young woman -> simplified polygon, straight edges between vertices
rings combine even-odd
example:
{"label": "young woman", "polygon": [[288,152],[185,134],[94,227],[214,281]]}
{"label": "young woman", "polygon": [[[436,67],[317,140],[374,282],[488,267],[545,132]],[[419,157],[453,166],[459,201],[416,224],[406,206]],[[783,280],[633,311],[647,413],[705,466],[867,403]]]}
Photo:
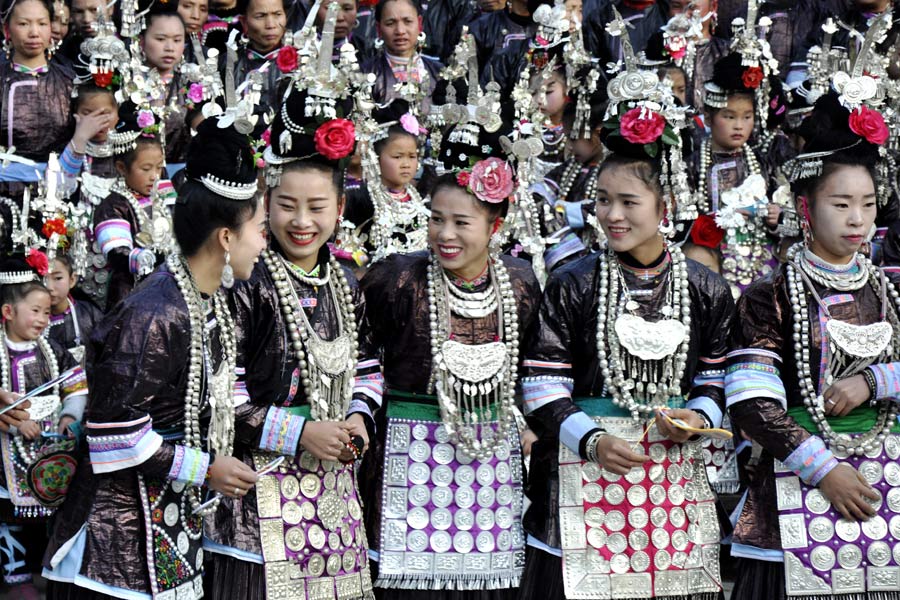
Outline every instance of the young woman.
{"label": "young woman", "polygon": [[[364,493],[368,530],[373,533],[375,587],[385,599],[418,598],[513,598],[520,578],[524,547],[521,531],[522,467],[514,397],[522,337],[531,324],[540,290],[528,263],[508,256],[497,257],[488,250],[492,235],[501,227],[514,186],[512,168],[498,157],[481,158],[480,150],[489,145],[483,133],[469,143],[451,142],[449,132],[439,150],[445,174],[433,186],[428,236],[429,252],[392,255],[372,266],[363,281],[374,343],[382,352],[386,392],[385,409],[379,414],[375,455],[363,466],[366,477]],[[461,126],[478,129],[476,123]]]}
{"label": "young woman", "polygon": [[[556,599],[566,597],[607,598],[612,596],[716,598],[721,588],[718,567],[719,530],[713,498],[696,444],[683,444],[693,435],[672,425],[674,418],[696,429],[719,426],[724,406],[722,369],[734,304],[723,280],[666,243],[665,233],[671,233],[672,188],[660,175],[681,152],[680,144],[670,146],[661,136],[664,117],[639,101],[620,112],[614,102],[625,100],[612,94],[611,113],[620,127],[605,130],[604,143],[611,151],[600,166],[596,215],[609,243],[599,251],[552,272],[526,355],[523,388],[525,412],[539,438],[533,445],[528,493],[531,503],[523,519],[530,547],[519,597]],[[645,128],[637,119],[648,119],[656,137],[636,134]],[[655,144],[654,158],[646,155],[646,144]],[[677,107],[664,103],[665,114],[677,113]]]}
{"label": "young woman", "polygon": [[[269,173],[268,208],[272,240],[249,280],[236,286],[231,296],[236,309],[236,336],[238,340],[237,419],[242,422],[244,413],[266,407],[265,420],[249,435],[240,429],[234,454],[258,470],[279,454],[287,457],[277,471],[261,477],[253,493],[236,501],[224,500],[208,529],[204,546],[212,555],[208,587],[211,598],[263,599],[287,596],[300,599],[333,598],[359,599],[372,597],[366,539],[353,461],[365,451],[374,427],[373,416],[381,401],[382,380],[377,359],[366,343],[368,337],[363,296],[352,273],[331,257],[327,243],[334,233],[344,204],[340,160],[353,153],[353,144],[342,150],[344,156],[323,156],[316,147],[313,133],[290,133],[298,123],[312,131],[350,123],[339,118],[320,124],[303,114],[309,97],[305,92],[293,90],[272,123],[272,146],[267,149],[265,161],[279,174]],[[350,115],[353,105],[350,99],[340,102],[341,114]],[[284,134],[290,136],[289,144],[281,146]],[[290,119],[291,131],[286,128],[284,114]]]}
{"label": "young woman", "polygon": [[859,252],[874,224],[877,209],[875,167],[887,129],[874,110],[854,105],[853,116],[864,115],[874,126],[858,136],[850,113],[832,92],[818,101],[810,118],[823,124],[822,135],[808,139],[803,152],[788,169],[806,241],[793,247],[788,262],[746,290],[738,304],[738,319],[728,363],[726,388],[732,421],[754,445],[751,478],[734,532],[732,554],[740,558],[733,599],[852,594],[860,598],[877,598],[897,592],[893,583],[883,587],[881,574],[896,570],[900,563],[885,540],[897,539],[900,504],[896,489],[900,482],[896,461],[900,453],[897,419],[897,335],[900,330],[898,289]]}
{"label": "young woman", "polygon": [[396,90],[398,84],[411,80],[415,82],[427,82],[427,87],[421,90],[423,100],[417,112],[422,115],[427,115],[431,104],[431,96],[439,79],[438,75],[443,66],[438,60],[419,54],[424,43],[421,10],[417,0],[382,0],[375,7],[375,17],[381,48],[375,55],[361,66],[362,72],[373,73],[376,77],[372,92],[373,99],[380,104],[386,104],[399,96]]}
{"label": "young woman", "polygon": [[92,334],[87,351],[88,370],[95,388],[86,411],[87,448],[81,455],[75,477],[55,525],[44,561],[49,598],[149,598],[163,594],[197,598],[202,596],[203,553],[201,547],[203,515],[214,509],[201,507],[201,486],[231,498],[245,495],[258,478],[252,469],[231,455],[235,429],[232,387],[236,345],[231,314],[219,286],[248,278],[265,243],[264,212],[256,198],[257,173],[248,139],[233,129],[218,127],[217,119],[207,119],[200,129],[188,157],[187,176],[174,211],[174,234],[181,249],[101,322]]}

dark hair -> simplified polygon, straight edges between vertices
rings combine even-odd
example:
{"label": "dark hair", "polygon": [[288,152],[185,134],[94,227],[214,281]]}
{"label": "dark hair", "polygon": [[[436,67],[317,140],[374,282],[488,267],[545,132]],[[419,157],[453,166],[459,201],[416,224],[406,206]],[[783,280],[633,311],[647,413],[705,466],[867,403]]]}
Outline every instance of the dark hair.
{"label": "dark hair", "polygon": [[[294,161],[284,164],[282,172],[282,178],[289,173],[303,173],[314,172],[330,178],[339,201],[344,192],[344,173],[342,169],[339,169],[317,161]],[[275,188],[268,188],[270,190]]]}
{"label": "dark hair", "polygon": [[608,154],[601,164],[597,174],[598,179],[606,170],[624,169],[642,182],[655,193],[661,206],[663,202],[663,191],[660,182],[661,164],[658,159],[632,157],[620,153],[615,153]]}
{"label": "dark hair", "polygon": [[[182,17],[175,8],[167,9],[155,11],[151,10],[145,17],[145,26],[139,35],[143,38],[154,22],[156,20],[160,18],[177,18],[186,32],[186,26]],[[154,6],[159,3],[155,1]]]}
{"label": "dark hair", "polygon": [[400,124],[396,124],[389,127],[387,132],[387,136],[374,143],[373,148],[376,154],[380,156],[384,149],[390,141],[398,137],[403,137],[403,136],[412,138],[416,143],[418,149],[418,137],[408,132]]}
{"label": "dark hair", "polygon": [[60,252],[56,256],[52,259],[59,262],[66,268],[70,275],[73,274],[72,260],[66,253]]}
{"label": "dark hair", "polygon": [[223,227],[236,231],[248,220],[254,216],[259,204],[255,196],[249,200],[229,200],[209,190],[199,181],[187,179],[179,191],[179,196],[174,209],[173,221],[175,237],[185,257],[195,256],[215,230]]}
{"label": "dark hair", "polygon": [[418,0],[379,0],[375,7],[374,16],[376,22],[380,23],[382,19],[384,7],[391,2],[404,1],[412,6],[416,12],[417,15],[422,16],[422,9]]}
{"label": "dark hair", "polygon": [[93,81],[80,84],[75,87],[74,94],[71,101],[71,108],[70,113],[74,114],[80,109],[81,103],[89,97],[102,94],[107,95],[111,98],[114,107],[118,107],[114,91],[111,89],[97,86]]}
{"label": "dark hair", "polygon": [[159,136],[139,136],[135,141],[135,147],[123,155],[116,156],[115,162],[122,162],[126,169],[130,169],[133,164],[142,150],[152,147],[159,148],[162,152],[162,144]]}
{"label": "dark hair", "polygon": [[448,173],[441,176],[436,179],[430,193],[432,199],[442,190],[461,190],[467,193],[478,206],[487,211],[489,218],[492,221],[498,218],[505,218],[509,208],[509,200],[505,200],[499,203],[489,203],[480,200],[466,188],[460,185],[457,181],[457,175],[454,173]]}
{"label": "dark hair", "polygon": [[854,153],[851,149],[847,151],[841,151],[823,159],[822,171],[819,176],[800,180],[792,184],[792,191],[797,195],[805,196],[810,200],[814,199],[815,194],[828,177],[843,167],[863,167],[871,177],[877,188],[877,182],[876,165],[869,155],[862,153]]}
{"label": "dark hair", "polygon": [[[23,3],[28,0],[14,0],[5,12],[5,17],[4,24],[8,23],[18,5]],[[33,0],[42,4],[48,11],[50,21],[54,20],[54,9],[51,0]]]}
{"label": "dark hair", "polygon": [[[738,96],[748,99],[753,107],[754,111],[754,118],[757,119],[757,114],[754,96],[750,93],[745,91],[728,91],[726,95],[728,99]],[[708,106],[704,107],[706,112],[710,115],[710,117],[714,116],[726,107],[716,108]]]}
{"label": "dark hair", "polygon": [[31,293],[35,291],[41,291],[49,295],[50,293],[44,284],[39,281],[31,281],[25,283],[11,284],[0,286],[0,304],[4,305],[7,304],[14,305],[23,300]]}

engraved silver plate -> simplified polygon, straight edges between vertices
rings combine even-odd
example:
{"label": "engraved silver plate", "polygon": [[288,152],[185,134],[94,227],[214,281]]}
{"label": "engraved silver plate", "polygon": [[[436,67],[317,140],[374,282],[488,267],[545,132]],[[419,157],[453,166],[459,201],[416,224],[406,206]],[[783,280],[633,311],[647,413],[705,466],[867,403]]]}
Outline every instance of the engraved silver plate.
{"label": "engraved silver plate", "polygon": [[453,470],[447,465],[437,465],[431,473],[431,480],[434,485],[444,487],[449,486],[453,481]]}
{"label": "engraved silver plate", "polygon": [[653,444],[649,447],[648,452],[649,456],[653,462],[657,463],[661,463],[665,461],[666,457],[666,451],[665,447],[661,444]]}
{"label": "engraved silver plate", "polygon": [[828,572],[835,566],[836,558],[834,551],[827,546],[817,546],[810,554],[810,563],[819,571]]}
{"label": "engraved silver plate", "polygon": [[891,559],[891,549],[889,545],[882,541],[877,541],[870,544],[866,551],[867,558],[870,564],[879,567],[887,566]]}
{"label": "engraved silver plate", "polygon": [[510,466],[506,462],[502,462],[497,464],[495,468],[496,481],[501,484],[505,484],[509,482],[511,478]]}
{"label": "engraved silver plate", "polygon": [[439,426],[435,428],[434,435],[435,441],[439,444],[447,444],[450,440],[450,433],[445,425],[443,426]]}
{"label": "engraved silver plate", "polygon": [[877,515],[867,520],[862,522],[861,527],[862,531],[866,536],[875,540],[879,540],[887,536],[888,530],[888,526],[883,517]]}
{"label": "engraved silver plate", "polygon": [[458,531],[453,537],[453,547],[456,552],[466,554],[472,551],[474,547],[474,537],[467,531]]}
{"label": "engraved silver plate", "polygon": [[584,518],[585,524],[590,527],[602,527],[605,521],[605,513],[600,507],[593,507],[585,511]]}
{"label": "engraved silver plate", "polygon": [[628,514],[628,522],[634,529],[643,529],[648,523],[649,519],[648,514],[644,508],[633,508]]}
{"label": "engraved silver plate", "polygon": [[884,447],[885,453],[893,460],[900,458],[900,436],[893,435],[889,435],[885,438]]}
{"label": "engraved silver plate", "polygon": [[493,529],[495,522],[495,516],[493,511],[489,508],[481,508],[476,514],[476,523],[480,529],[485,530]]}
{"label": "engraved silver plate", "polygon": [[611,505],[619,505],[625,500],[625,492],[623,487],[618,484],[611,484],[606,487],[605,494],[606,501]]}
{"label": "engraved silver plate", "polygon": [[831,507],[830,503],[818,489],[812,489],[806,494],[805,501],[805,505],[810,512],[817,514],[824,514]]}
{"label": "engraved silver plate", "polygon": [[626,495],[629,503],[633,506],[638,507],[643,506],[647,499],[647,489],[639,485],[634,485],[629,488]]}
{"label": "engraved silver plate", "polygon": [[859,523],[855,521],[850,521],[841,517],[835,524],[835,531],[838,537],[847,542],[852,542],[858,539],[860,536],[861,529]]}
{"label": "engraved silver plate", "polygon": [[672,533],[671,538],[671,543],[674,548],[679,551],[683,551],[687,548],[689,541],[688,535],[684,530],[678,529]]}
{"label": "engraved silver plate", "polygon": [[684,509],[680,507],[676,506],[671,509],[668,514],[669,520],[675,528],[684,528],[686,521],[686,514]]}
{"label": "engraved silver plate", "polygon": [[804,548],[808,545],[806,526],[802,514],[785,514],[779,515],[779,523],[782,542],[782,546],[785,550],[789,549]]}
{"label": "engraved silver plate", "polygon": [[432,456],[435,461],[436,462],[441,465],[447,465],[451,463],[455,455],[455,450],[450,444],[437,444],[432,450]]}
{"label": "engraved silver plate", "polygon": [[488,531],[483,531],[476,537],[476,547],[480,553],[489,553],[495,551],[495,541],[492,533]]}
{"label": "engraved silver plate", "polygon": [[[890,518],[889,525],[889,530],[892,537],[896,540],[900,540],[900,515],[896,515]],[[900,563],[900,561],[896,562]]]}
{"label": "engraved silver plate", "polygon": [[431,491],[431,500],[434,505],[439,508],[447,508],[452,504],[454,495],[452,491],[449,487],[434,487]]}
{"label": "engraved silver plate", "polygon": [[855,569],[862,563],[862,552],[856,545],[848,544],[840,547],[837,553],[838,562],[843,569]]}
{"label": "engraved silver plate", "polygon": [[431,448],[427,441],[421,440],[416,440],[410,444],[408,453],[414,462],[425,462],[431,457]]}
{"label": "engraved silver plate", "polygon": [[668,520],[668,514],[663,507],[656,507],[650,510],[650,519],[652,524],[656,527],[664,527]]}
{"label": "engraved silver plate", "polygon": [[776,479],[776,489],[777,507],[779,511],[798,509],[802,507],[802,499],[799,476],[781,477]]}
{"label": "engraved silver plate", "polygon": [[628,556],[624,554],[616,554],[610,558],[610,567],[613,572],[619,574],[627,573],[630,569],[630,562]]}
{"label": "engraved silver plate", "polygon": [[475,516],[473,512],[467,508],[459,508],[454,515],[454,523],[457,529],[465,531],[471,530],[474,526],[475,520]]}
{"label": "engraved silver plate", "polygon": [[654,322],[648,322],[644,318],[628,313],[623,313],[616,318],[614,325],[616,333],[622,346],[632,355],[644,360],[658,360],[673,354],[684,339],[687,331],[685,325],[676,319],[664,319]]}
{"label": "engraved silver plate", "polygon": [[432,550],[438,553],[444,553],[450,550],[452,546],[452,539],[450,535],[447,531],[434,531],[430,537],[430,543]]}
{"label": "engraved silver plate", "polygon": [[428,546],[428,536],[424,531],[418,530],[414,530],[407,534],[407,550],[414,552],[424,552]]}
{"label": "engraved silver plate", "polygon": [[407,475],[410,482],[414,484],[425,484],[430,480],[431,473],[430,467],[424,463],[413,463],[408,466]]}
{"label": "engraved silver plate", "polygon": [[872,461],[863,461],[859,466],[858,470],[863,477],[869,484],[873,485],[881,481],[883,476],[883,468],[878,462]]}
{"label": "engraved silver plate", "polygon": [[621,531],[625,526],[626,520],[622,512],[616,510],[608,512],[606,516],[605,525],[608,530],[614,532]]}
{"label": "engraved silver plate", "polygon": [[817,542],[824,543],[830,540],[834,534],[834,525],[830,519],[826,517],[815,517],[809,523],[809,536]]}
{"label": "engraved silver plate", "polygon": [[633,485],[641,483],[646,477],[646,473],[643,467],[633,467],[625,476],[625,480]]}
{"label": "engraved silver plate", "polygon": [[585,501],[593,504],[598,503],[602,500],[603,494],[602,487],[596,483],[588,483],[583,486],[582,490],[582,494]]}
{"label": "engraved silver plate", "polygon": [[664,466],[660,464],[654,464],[649,467],[648,476],[651,482],[655,484],[660,484],[665,478],[666,472]]}
{"label": "engraved silver plate", "polygon": [[597,463],[589,462],[582,465],[582,476],[585,482],[593,482],[598,480],[603,474],[602,468]]}
{"label": "engraved silver plate", "polygon": [[892,512],[896,513],[900,513],[900,488],[893,488],[888,491],[887,496],[887,503],[888,507]]}
{"label": "engraved silver plate", "polygon": [[674,462],[668,466],[667,471],[667,477],[668,481],[672,484],[676,484],[682,479],[681,470],[681,465]]}
{"label": "engraved silver plate", "polygon": [[513,524],[514,518],[511,510],[505,507],[501,507],[496,510],[495,517],[496,525],[502,529],[509,529]]}
{"label": "engraved silver plate", "polygon": [[469,486],[458,487],[455,493],[455,502],[458,507],[466,509],[471,508],[476,503],[476,495],[474,489]]}
{"label": "engraved silver plate", "polygon": [[429,525],[429,515],[427,511],[424,507],[417,507],[412,509],[411,509],[407,515],[406,520],[409,526],[415,529],[423,529]]}
{"label": "engraved silver plate", "polygon": [[664,528],[655,528],[650,537],[655,548],[662,550],[668,548],[670,541],[670,535]]}
{"label": "engraved silver plate", "polygon": [[662,505],[665,501],[667,496],[665,489],[660,485],[654,485],[650,487],[649,494],[649,498],[652,504],[657,506]]}
{"label": "engraved silver plate", "polygon": [[596,527],[591,527],[587,533],[587,542],[595,548],[602,549],[605,545],[607,541],[607,535],[604,530]]}
{"label": "engraved silver plate", "polygon": [[[835,569],[832,573],[832,584],[835,594],[860,593],[865,592],[864,569],[855,569],[849,570]],[[833,319],[828,322],[836,321]]]}
{"label": "engraved silver plate", "polygon": [[866,325],[858,325],[835,319],[829,319],[826,323],[826,329],[831,341],[851,356],[863,358],[873,358],[879,356],[890,343],[894,333],[892,325],[886,321],[882,321]]}
{"label": "engraved silver plate", "polygon": [[645,552],[638,550],[632,554],[630,561],[632,570],[639,573],[646,571],[650,566],[650,558]]}
{"label": "engraved silver plate", "polygon": [[496,500],[499,505],[508,505],[512,503],[513,493],[512,487],[508,485],[501,485],[497,490],[496,496]]}
{"label": "engraved silver plate", "polygon": [[609,535],[606,541],[607,548],[613,553],[621,553],[625,551],[627,547],[627,538],[621,533],[614,533]]}
{"label": "engraved silver plate", "polygon": [[[423,507],[429,502],[431,494],[428,487],[424,485],[414,485],[409,489],[408,498],[409,503],[417,507]],[[396,514],[392,511],[393,516],[403,516]],[[404,515],[407,507],[403,506]],[[398,490],[400,493],[406,490]]]}
{"label": "engraved silver plate", "polygon": [[900,587],[900,568],[896,567],[869,567],[867,570],[868,579],[867,584],[868,591],[892,591],[896,592]]}
{"label": "engraved silver plate", "polygon": [[644,550],[649,544],[649,537],[645,531],[637,529],[630,532],[628,536],[628,542],[630,547],[636,550]]}
{"label": "engraved silver plate", "polygon": [[685,495],[683,487],[677,484],[670,485],[668,492],[668,497],[671,503],[677,506],[679,506],[684,503],[685,499]]}

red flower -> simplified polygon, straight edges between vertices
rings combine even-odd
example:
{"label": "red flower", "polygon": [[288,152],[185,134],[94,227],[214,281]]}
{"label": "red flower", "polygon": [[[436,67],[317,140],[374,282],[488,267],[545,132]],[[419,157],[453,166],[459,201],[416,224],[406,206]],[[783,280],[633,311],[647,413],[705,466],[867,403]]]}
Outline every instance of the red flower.
{"label": "red flower", "polygon": [[457,184],[464,188],[467,188],[469,184],[471,173],[468,171],[462,171],[457,174],[456,178]]}
{"label": "red flower", "polygon": [[38,250],[29,250],[25,260],[27,264],[35,270],[39,276],[45,276],[49,271],[49,262],[47,256],[42,252]]}
{"label": "red flower", "polygon": [[112,71],[103,71],[92,74],[93,80],[95,84],[99,87],[103,88],[107,87],[112,83],[113,75]]}
{"label": "red flower", "polygon": [[479,200],[489,203],[499,203],[509,198],[514,189],[513,172],[508,163],[496,157],[490,157],[475,164],[472,168],[468,183],[468,187]]}
{"label": "red flower", "polygon": [[881,145],[885,143],[889,136],[889,130],[882,115],[877,111],[864,106],[861,107],[851,112],[849,119],[849,126],[852,131],[864,138],[869,142],[876,145]]}
{"label": "red flower", "polygon": [[764,78],[764,74],[761,68],[756,66],[751,66],[746,69],[742,75],[742,81],[745,87],[755,89],[759,87]]}
{"label": "red flower", "polygon": [[49,239],[55,233],[61,236],[65,236],[67,232],[65,221],[62,219],[50,219],[43,224],[42,232],[45,237]]}
{"label": "red flower", "polygon": [[724,237],[725,232],[716,223],[714,218],[708,215],[700,215],[695,221],[691,229],[691,240],[695,245],[715,249],[719,247]]}
{"label": "red flower", "polygon": [[298,52],[293,46],[287,45],[289,46],[284,46],[280,49],[276,58],[276,64],[281,72],[286,73],[294,71],[298,65]]}
{"label": "red flower", "polygon": [[625,113],[620,120],[620,132],[623,137],[630,142],[636,144],[646,144],[654,142],[661,136],[665,128],[666,122],[663,116],[655,112],[639,108],[634,108]]}
{"label": "red flower", "polygon": [[325,122],[316,129],[314,139],[316,149],[321,155],[330,160],[337,160],[347,157],[354,151],[355,141],[355,129],[353,123],[347,119],[339,118]]}

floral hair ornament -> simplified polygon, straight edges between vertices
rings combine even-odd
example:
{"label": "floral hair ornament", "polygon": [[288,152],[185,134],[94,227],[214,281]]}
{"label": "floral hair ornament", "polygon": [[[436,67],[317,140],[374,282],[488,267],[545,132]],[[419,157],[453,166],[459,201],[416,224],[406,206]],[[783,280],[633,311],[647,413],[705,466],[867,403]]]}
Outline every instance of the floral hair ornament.
{"label": "floral hair ornament", "polygon": [[682,68],[688,78],[692,78],[693,74],[697,44],[704,40],[703,27],[704,22],[710,19],[714,13],[710,11],[705,16],[701,16],[695,2],[691,1],[684,11],[671,17],[667,24],[661,28],[663,39],[663,49],[675,65]]}
{"label": "floral hair ornament", "polygon": [[106,12],[110,7],[102,6],[97,8],[97,19],[95,23],[96,35],[83,41],[80,46],[80,53],[76,67],[87,72],[86,76],[83,74],[76,77],[76,83],[83,83],[90,80],[100,88],[117,88],[122,82],[121,70],[128,65],[131,55],[125,42],[116,35],[115,24],[108,19]]}
{"label": "floral hair ornament", "polygon": [[511,198],[514,190],[514,172],[507,162],[495,157],[489,157],[474,164],[471,169],[460,171],[456,176],[458,184],[468,190],[480,200],[490,204],[498,204]]}

